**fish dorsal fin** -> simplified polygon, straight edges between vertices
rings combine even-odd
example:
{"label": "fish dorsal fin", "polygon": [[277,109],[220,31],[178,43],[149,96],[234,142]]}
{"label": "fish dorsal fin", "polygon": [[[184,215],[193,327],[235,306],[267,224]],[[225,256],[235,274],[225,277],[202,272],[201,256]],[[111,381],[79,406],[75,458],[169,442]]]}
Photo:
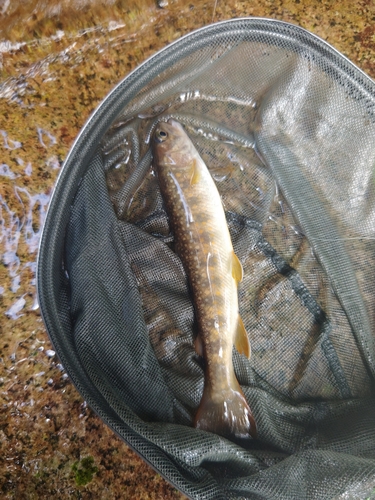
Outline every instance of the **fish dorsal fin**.
{"label": "fish dorsal fin", "polygon": [[197,160],[194,158],[192,162],[190,176],[190,184],[191,186],[198,183],[200,179],[200,173],[197,164]]}
{"label": "fish dorsal fin", "polygon": [[241,263],[235,253],[233,251],[232,256],[232,276],[236,281],[237,283],[243,280],[243,268]]}
{"label": "fish dorsal fin", "polygon": [[244,354],[246,357],[250,358],[251,352],[251,348],[250,344],[245,327],[242,320],[240,316],[238,316],[237,328],[234,339],[234,344],[237,350],[240,354]]}

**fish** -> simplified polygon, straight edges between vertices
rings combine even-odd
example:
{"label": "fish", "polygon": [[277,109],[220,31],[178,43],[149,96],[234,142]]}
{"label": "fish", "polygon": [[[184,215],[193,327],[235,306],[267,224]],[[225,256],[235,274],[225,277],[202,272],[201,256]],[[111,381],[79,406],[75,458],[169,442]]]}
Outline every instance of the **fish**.
{"label": "fish", "polygon": [[240,354],[250,357],[251,348],[243,322],[239,314],[238,295],[238,283],[243,279],[243,268],[234,251],[221,198],[211,174],[182,125],[171,117],[167,122],[160,121],[155,128],[152,143],[153,165],[174,237],[175,250],[182,262],[192,295],[197,328],[195,340],[195,350],[205,361],[203,394],[193,423],[196,428],[215,433],[230,439],[246,439],[256,437],[256,424],[251,410],[234,372],[232,357],[234,345]]}

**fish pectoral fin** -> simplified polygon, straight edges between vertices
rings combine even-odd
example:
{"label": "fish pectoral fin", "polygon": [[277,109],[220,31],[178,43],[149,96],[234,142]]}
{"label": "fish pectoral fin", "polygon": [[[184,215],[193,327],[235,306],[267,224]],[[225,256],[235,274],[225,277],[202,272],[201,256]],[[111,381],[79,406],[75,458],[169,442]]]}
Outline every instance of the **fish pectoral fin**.
{"label": "fish pectoral fin", "polygon": [[234,340],[234,344],[237,350],[240,354],[244,354],[249,359],[251,355],[251,348],[250,344],[244,324],[240,316],[238,316],[237,328]]}
{"label": "fish pectoral fin", "polygon": [[201,357],[205,356],[204,355],[203,345],[201,337],[198,335],[197,335],[194,341],[194,345],[196,353]]}
{"label": "fish pectoral fin", "polygon": [[243,277],[243,269],[242,265],[237,256],[233,251],[232,254],[232,275],[234,279],[235,279],[237,283],[242,281]]}
{"label": "fish pectoral fin", "polygon": [[196,159],[193,159],[191,167],[190,178],[190,184],[191,186],[198,183],[201,177],[200,174],[199,170],[197,167],[197,163]]}

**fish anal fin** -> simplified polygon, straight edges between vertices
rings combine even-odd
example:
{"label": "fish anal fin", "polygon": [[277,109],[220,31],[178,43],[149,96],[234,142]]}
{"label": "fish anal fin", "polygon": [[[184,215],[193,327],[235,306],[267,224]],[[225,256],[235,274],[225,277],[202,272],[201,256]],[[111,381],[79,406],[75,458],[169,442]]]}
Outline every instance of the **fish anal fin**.
{"label": "fish anal fin", "polygon": [[201,177],[199,170],[197,167],[197,160],[194,158],[192,162],[190,174],[190,185],[193,186],[193,185],[198,183]]}
{"label": "fish anal fin", "polygon": [[232,275],[234,279],[235,279],[237,283],[243,280],[243,269],[242,265],[237,256],[233,251],[232,253]]}
{"label": "fish anal fin", "polygon": [[244,354],[246,357],[250,358],[251,352],[251,348],[250,344],[244,324],[240,316],[238,316],[237,328],[234,339],[234,344],[237,350],[240,354]]}
{"label": "fish anal fin", "polygon": [[256,427],[254,418],[243,393],[237,381],[235,389],[230,388],[224,393],[222,399],[213,398],[210,390],[205,386],[200,405],[195,418],[194,425],[196,428],[215,433],[224,437],[231,439],[247,439],[256,437]]}
{"label": "fish anal fin", "polygon": [[195,350],[198,355],[202,357],[204,356],[204,353],[202,340],[200,336],[198,334],[195,338],[194,343]]}

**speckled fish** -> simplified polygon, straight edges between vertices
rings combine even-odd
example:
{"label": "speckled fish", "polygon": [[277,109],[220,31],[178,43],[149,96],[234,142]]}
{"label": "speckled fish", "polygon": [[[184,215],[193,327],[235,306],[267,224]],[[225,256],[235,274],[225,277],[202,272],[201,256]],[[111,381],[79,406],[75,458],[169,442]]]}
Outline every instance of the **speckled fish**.
{"label": "speckled fish", "polygon": [[153,164],[157,172],[160,187],[175,239],[175,250],[181,259],[187,274],[193,298],[198,332],[195,342],[196,352],[205,357],[205,379],[203,395],[195,419],[195,427],[231,438],[247,438],[256,434],[255,423],[251,411],[235,375],[232,362],[232,350],[234,344],[240,353],[250,356],[250,346],[246,332],[238,310],[238,297],[237,286],[243,275],[242,265],[234,252],[220,196],[209,171],[182,126],[172,118],[166,122],[160,122],[155,129],[153,140]]}

